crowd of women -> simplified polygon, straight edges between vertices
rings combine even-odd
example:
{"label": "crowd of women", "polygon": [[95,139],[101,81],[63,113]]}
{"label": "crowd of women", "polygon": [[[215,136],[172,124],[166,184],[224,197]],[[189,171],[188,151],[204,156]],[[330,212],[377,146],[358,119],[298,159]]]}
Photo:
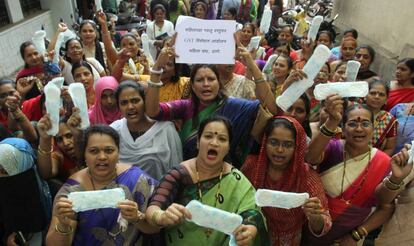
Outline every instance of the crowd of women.
{"label": "crowd of women", "polygon": [[[329,32],[320,31],[315,40],[294,42],[293,29],[272,20],[272,25],[279,28],[277,40],[271,44],[259,30],[257,18],[262,11],[255,1],[245,0],[238,8],[226,1],[179,1],[174,10],[166,2],[154,0],[149,4],[151,21],[146,29],[151,49],[150,57],[145,56],[141,44],[140,29],[121,34],[119,41],[107,24],[109,18],[101,11],[96,13],[95,20],[84,20],[80,25],[78,36],[67,40],[58,55],[53,52],[59,34],[67,30],[65,23],[59,23],[57,33],[48,43],[47,59],[41,55],[31,41],[21,43],[20,53],[25,64],[14,80],[6,78],[0,79],[0,191],[2,196],[0,216],[0,235],[3,245],[154,245],[228,245],[230,240],[229,235],[190,222],[192,214],[185,206],[192,200],[242,216],[242,224],[233,232],[236,245],[358,245],[375,240],[376,245],[413,245],[414,239],[411,222],[414,196],[412,163],[408,163],[411,143],[414,139],[414,58],[406,58],[397,63],[394,81],[385,81],[370,68],[375,58],[375,49],[357,42],[358,34],[354,29],[346,30],[338,48]],[[235,36],[237,46],[235,64],[214,65],[202,64],[176,64],[174,44],[174,22],[179,14],[192,14],[195,18],[237,20],[240,27]],[[275,99],[293,83],[308,76],[301,70],[318,44],[332,49],[332,55],[314,79],[314,84],[285,112],[276,106]],[[356,60],[362,63],[356,80],[369,82],[369,91],[365,98],[343,98],[335,94],[322,101],[316,100],[313,90],[317,84],[347,81],[345,71],[349,60]],[[69,194],[76,191],[97,191],[122,187],[127,197],[117,207],[75,212]],[[310,194],[302,206],[290,209],[257,206],[254,198],[257,189]],[[48,134],[53,124],[45,106],[46,97],[42,88],[55,77],[64,77],[58,132],[54,137]],[[83,83],[86,93],[90,124],[86,130],[80,130],[82,119],[68,92],[67,85],[76,82]],[[253,36],[262,36],[259,49],[250,52],[246,48]],[[275,16],[282,8],[281,1],[268,1]],[[269,69],[262,69],[268,58],[274,54],[278,55]],[[50,62],[54,56],[59,56],[59,64]]]}

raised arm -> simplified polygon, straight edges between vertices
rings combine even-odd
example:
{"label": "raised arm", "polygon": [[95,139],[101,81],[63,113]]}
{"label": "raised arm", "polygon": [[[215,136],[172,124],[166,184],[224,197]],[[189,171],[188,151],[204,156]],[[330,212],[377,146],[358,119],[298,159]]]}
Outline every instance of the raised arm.
{"label": "raised arm", "polygon": [[6,105],[8,109],[9,112],[8,123],[9,126],[15,126],[16,131],[17,130],[21,130],[23,133],[23,138],[30,142],[34,142],[37,141],[37,135],[36,131],[34,127],[31,123],[30,121],[22,111],[20,107],[20,103],[21,99],[17,91],[14,96],[8,96],[6,99]]}
{"label": "raised arm", "polygon": [[172,40],[168,41],[164,47],[161,51],[154,65],[150,71],[150,82],[148,82],[148,88],[147,93],[145,99],[145,113],[150,117],[156,117],[159,113],[160,110],[159,105],[159,88],[163,85],[160,79],[164,68],[169,60],[170,57],[175,56],[175,51],[172,46],[175,41],[175,35]]}
{"label": "raised arm", "polygon": [[102,39],[107,57],[108,60],[110,64],[115,64],[117,60],[117,52],[115,48],[113,47],[110,33],[107,24],[107,19],[105,13],[101,11],[99,11],[96,15],[96,17],[101,27]]}
{"label": "raised arm", "polygon": [[39,135],[39,142],[37,160],[37,164],[39,172],[43,179],[47,179],[56,176],[58,173],[58,168],[59,164],[58,164],[56,159],[52,158],[53,147],[52,142],[52,137],[47,134],[47,131],[52,128],[52,125],[48,113],[42,117],[38,123],[37,127]]}
{"label": "raised arm", "polygon": [[325,109],[328,114],[328,118],[325,123],[321,127],[321,129],[313,139],[309,145],[308,152],[306,153],[305,160],[309,163],[313,165],[317,165],[321,163],[323,159],[323,155],[326,147],[329,142],[334,135],[339,124],[342,118],[343,106],[343,101],[341,97],[337,95],[332,95],[327,98],[325,102],[326,106]]}
{"label": "raised arm", "polygon": [[[66,24],[62,22],[61,21],[58,25],[58,27],[57,31],[50,41],[48,46],[47,51],[48,52],[54,51],[59,34],[66,31],[68,28]],[[54,55],[58,55],[60,54],[56,54]]]}

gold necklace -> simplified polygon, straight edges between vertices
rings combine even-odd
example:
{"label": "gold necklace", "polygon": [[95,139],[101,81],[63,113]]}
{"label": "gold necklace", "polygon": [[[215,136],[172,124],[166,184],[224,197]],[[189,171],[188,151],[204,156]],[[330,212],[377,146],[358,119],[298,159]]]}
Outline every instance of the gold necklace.
{"label": "gold necklace", "polygon": [[[350,199],[346,200],[343,196],[344,181],[346,172],[346,164],[347,160],[346,158],[346,154],[345,145],[344,148],[343,156],[344,160],[344,167],[342,176],[341,189],[341,200],[345,202],[347,205],[351,204],[352,201],[362,188],[364,186],[368,173],[369,167],[371,163],[371,149],[373,148],[369,148],[368,155],[368,162],[367,166],[365,170],[365,173],[362,179],[362,180],[357,188],[357,189],[352,195]],[[356,158],[350,158],[357,161],[359,161],[363,160],[366,156],[365,154],[362,159],[358,160],[354,159]]]}
{"label": "gold necklace", "polygon": [[[215,199],[214,206],[215,208],[217,205],[217,201],[220,200],[220,196],[221,196],[220,192],[220,188],[224,166],[223,164],[223,168],[221,170],[219,177],[219,181],[217,191],[215,195]],[[199,198],[201,203],[203,203],[203,197],[201,189],[200,180],[198,171],[197,167],[197,163],[196,161],[195,166],[197,178],[197,185]],[[207,238],[209,238],[211,235],[213,231],[213,230],[209,228],[205,228],[204,231]]]}

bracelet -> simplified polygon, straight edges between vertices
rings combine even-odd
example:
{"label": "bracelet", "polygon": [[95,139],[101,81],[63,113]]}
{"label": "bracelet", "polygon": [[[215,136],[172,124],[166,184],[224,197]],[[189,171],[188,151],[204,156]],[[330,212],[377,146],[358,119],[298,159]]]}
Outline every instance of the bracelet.
{"label": "bracelet", "polygon": [[351,235],[352,239],[356,241],[357,242],[361,240],[362,239],[358,232],[356,230],[352,230],[351,233]]}
{"label": "bracelet", "polygon": [[263,77],[259,79],[255,79],[254,82],[256,84],[263,83],[261,82],[266,82],[266,81]]}
{"label": "bracelet", "polygon": [[160,75],[162,74],[164,70],[163,69],[162,67],[160,70],[154,70],[151,68],[150,67],[150,72],[151,74]]}
{"label": "bracelet", "polygon": [[43,155],[48,155],[52,153],[53,151],[53,147],[51,147],[50,151],[46,151],[41,149],[39,145],[38,150],[38,154]]}
{"label": "bracelet", "polygon": [[324,135],[328,137],[332,137],[337,133],[335,132],[334,132],[328,129],[324,123],[320,128],[320,132]]}
{"label": "bracelet", "polygon": [[152,224],[158,227],[163,227],[157,223],[158,218],[163,212],[162,210],[158,210],[156,211],[152,214],[151,219]]}
{"label": "bracelet", "polygon": [[66,232],[61,230],[58,226],[58,224],[56,224],[55,229],[56,232],[62,235],[67,235],[72,233],[73,231],[73,229],[71,225],[69,225],[69,230]]}
{"label": "bracelet", "polygon": [[163,83],[161,81],[157,83],[151,81],[147,81],[148,86],[151,87],[155,88],[159,88],[163,86]]}
{"label": "bracelet", "polygon": [[[357,230],[359,235],[360,235],[364,238],[368,235],[368,231],[362,226],[360,226],[355,230]],[[362,231],[362,233],[359,232]]]}
{"label": "bracelet", "polygon": [[390,180],[390,176],[387,177],[387,178],[389,182],[393,185],[397,186],[401,186],[404,182],[403,180],[402,182],[398,184],[393,182],[393,181]]}
{"label": "bracelet", "polygon": [[143,213],[138,210],[137,211],[137,220],[133,223],[136,224],[134,223],[139,223],[141,221],[145,220],[146,217],[144,213]]}
{"label": "bracelet", "polygon": [[404,182],[399,183],[401,184],[396,184],[390,181],[388,177],[386,177],[385,179],[384,177],[383,183],[386,189],[387,189],[391,191],[397,191],[403,186]]}

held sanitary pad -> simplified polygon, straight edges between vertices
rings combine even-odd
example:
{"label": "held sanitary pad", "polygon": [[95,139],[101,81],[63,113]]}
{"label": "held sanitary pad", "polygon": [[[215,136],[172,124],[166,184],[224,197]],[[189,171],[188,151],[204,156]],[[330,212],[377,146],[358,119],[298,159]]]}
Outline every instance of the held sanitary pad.
{"label": "held sanitary pad", "polygon": [[69,85],[69,87],[68,91],[71,97],[75,107],[77,107],[80,111],[81,124],[80,129],[86,129],[90,124],[88,113],[88,109],[86,95],[85,89],[83,84],[81,83],[73,83]]}
{"label": "held sanitary pad", "polygon": [[311,24],[308,34],[308,38],[307,41],[310,42],[310,40],[315,41],[320,26],[323,21],[323,17],[318,15],[319,16],[314,17]]}
{"label": "held sanitary pad", "polygon": [[59,88],[53,83],[49,83],[44,87],[45,99],[46,97],[45,103],[46,111],[48,112],[52,125],[51,129],[47,130],[47,134],[51,136],[55,136],[58,133],[59,129],[59,111],[60,107],[59,106],[61,102],[60,96],[61,92]]}
{"label": "held sanitary pad", "polygon": [[119,202],[125,200],[125,191],[121,188],[116,188],[112,189],[103,190],[95,191],[91,191],[73,192],[69,193],[68,198],[73,204],[73,211],[78,212],[103,208],[117,208]]}
{"label": "held sanitary pad", "polygon": [[200,226],[213,229],[224,233],[230,236],[230,240],[229,245],[235,245],[235,239],[233,233],[237,228],[237,227],[241,225],[243,220],[241,216],[237,214],[228,212],[220,209],[203,204],[196,200],[192,200],[187,204],[186,208],[191,212],[192,218],[190,221]]}
{"label": "held sanitary pad", "polygon": [[334,94],[338,94],[342,97],[365,97],[368,93],[368,83],[364,81],[360,81],[362,82],[337,82],[333,83],[319,84],[315,86],[314,93],[316,99],[320,101],[325,99],[329,96]]}
{"label": "held sanitary pad", "polygon": [[409,164],[413,165],[414,153],[414,139],[411,143],[411,148],[409,152],[409,157],[408,164]]}
{"label": "held sanitary pad", "polygon": [[261,207],[274,207],[288,209],[295,208],[303,205],[308,198],[309,200],[309,193],[299,193],[285,192],[272,190],[262,189],[258,189],[255,195],[256,204]]}
{"label": "held sanitary pad", "polygon": [[309,60],[304,66],[303,71],[307,74],[307,78],[295,82],[286,89],[281,96],[277,97],[276,102],[281,109],[286,112],[290,107],[307,89],[313,85],[313,81],[316,76],[319,72],[322,67],[331,55],[331,50],[324,45],[318,45],[313,54]]}
{"label": "held sanitary pad", "polygon": [[356,81],[357,76],[359,69],[361,65],[360,62],[352,60],[347,62],[346,73],[345,71],[346,76],[346,80],[350,82],[352,82]]}

